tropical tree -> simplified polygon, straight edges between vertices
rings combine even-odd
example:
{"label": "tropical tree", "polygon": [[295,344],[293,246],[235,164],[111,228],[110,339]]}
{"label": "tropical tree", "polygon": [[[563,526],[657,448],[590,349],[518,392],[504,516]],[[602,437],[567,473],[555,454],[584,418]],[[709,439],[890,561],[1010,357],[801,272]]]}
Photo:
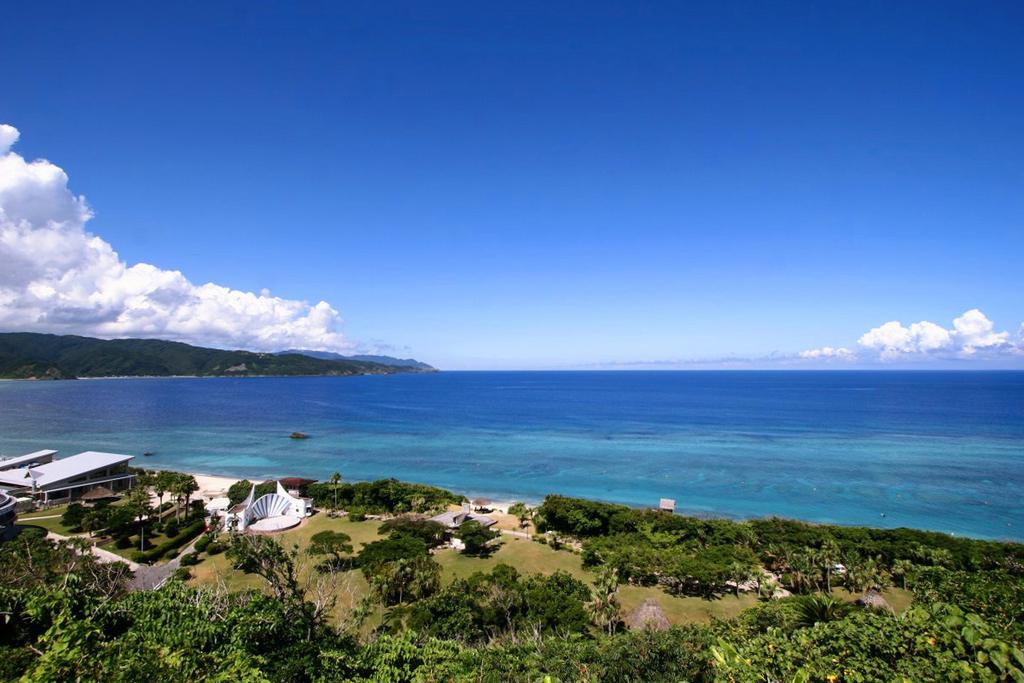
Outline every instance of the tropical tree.
{"label": "tropical tree", "polygon": [[336,511],[338,508],[338,492],[342,477],[339,471],[335,471],[330,478],[330,482],[333,488],[334,500],[333,508],[332,509]]}
{"label": "tropical tree", "polygon": [[787,560],[787,565],[789,569],[790,584],[794,591],[799,593],[806,592],[814,585],[814,577],[815,569],[812,556],[806,551],[802,552],[798,551],[789,553]]}
{"label": "tropical tree", "polygon": [[759,582],[758,589],[758,593],[759,597],[764,599],[769,600],[774,596],[779,587],[779,584],[774,577],[765,577]]}
{"label": "tropical tree", "polygon": [[838,544],[832,539],[826,539],[815,554],[817,560],[821,567],[824,580],[825,592],[831,593],[831,577],[837,563],[839,563],[841,556],[841,550]]}
{"label": "tropical tree", "polygon": [[849,603],[839,600],[829,594],[804,596],[796,601],[796,624],[801,627],[811,627],[820,623],[840,620],[853,610],[853,606]]}
{"label": "tropical tree", "polygon": [[180,522],[180,514],[182,506],[187,510],[192,494],[196,492],[199,488],[194,476],[183,473],[176,473],[169,483],[168,492],[174,496],[177,506],[175,513],[175,517],[176,521]]}
{"label": "tropical tree", "polygon": [[519,520],[520,527],[525,527],[532,514],[531,510],[524,502],[515,502],[509,507],[508,512]]}
{"label": "tropical tree", "polygon": [[440,565],[427,554],[414,557],[400,559],[378,565],[372,571],[370,581],[371,591],[375,599],[383,605],[388,606],[421,600],[435,593],[440,587]]}
{"label": "tropical tree", "polygon": [[178,473],[167,471],[159,471],[154,478],[152,486],[156,495],[157,495],[160,507],[162,508],[163,498],[172,488]]}
{"label": "tropical tree", "polygon": [[492,531],[476,521],[471,520],[462,523],[455,533],[456,537],[462,541],[465,547],[464,553],[468,555],[483,555],[488,551],[489,543],[498,536],[497,532]]}
{"label": "tropical tree", "polygon": [[95,532],[105,528],[109,514],[106,508],[96,508],[86,513],[82,518],[80,525],[83,530],[89,533],[90,537],[94,535]]}
{"label": "tropical tree", "polygon": [[609,635],[613,635],[621,623],[619,602],[617,596],[619,583],[618,578],[618,570],[606,565],[599,570],[593,587],[591,591],[591,599],[586,606],[587,610],[595,624],[602,629]]}
{"label": "tropical tree", "polygon": [[733,582],[735,594],[738,598],[740,590],[740,585],[750,580],[755,577],[755,567],[750,563],[737,560],[731,563],[729,567],[729,579]]}
{"label": "tropical tree", "polygon": [[149,492],[143,486],[135,486],[128,492],[126,506],[132,513],[139,524],[140,534],[140,551],[145,550],[145,540],[144,536],[145,528],[145,519],[152,511]]}
{"label": "tropical tree", "polygon": [[329,555],[327,565],[333,570],[340,569],[348,558],[343,556],[352,553],[353,549],[350,536],[342,532],[326,530],[312,535],[308,548],[308,552],[313,555]]}
{"label": "tropical tree", "polygon": [[192,495],[200,489],[194,476],[187,474],[183,474],[181,478],[180,487],[180,491],[184,497],[186,515],[188,512]]}
{"label": "tropical tree", "polygon": [[265,536],[233,535],[226,555],[236,568],[246,573],[256,574],[266,581],[276,599],[283,600],[290,598],[302,598],[295,566],[296,553],[294,549],[290,552],[272,538]]}
{"label": "tropical tree", "polygon": [[907,589],[907,581],[908,575],[914,568],[912,561],[905,559],[898,559],[893,564],[891,570],[892,575],[899,577],[902,589]]}

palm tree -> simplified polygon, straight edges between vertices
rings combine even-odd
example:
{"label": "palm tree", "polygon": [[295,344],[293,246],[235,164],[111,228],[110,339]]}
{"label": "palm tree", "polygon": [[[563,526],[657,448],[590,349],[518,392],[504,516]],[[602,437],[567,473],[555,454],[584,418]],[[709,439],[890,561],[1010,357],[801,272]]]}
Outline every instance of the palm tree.
{"label": "palm tree", "polygon": [[823,574],[825,582],[825,592],[831,593],[831,575],[834,568],[841,556],[841,550],[836,542],[831,539],[827,539],[822,544],[817,553],[817,558],[823,569]]}
{"label": "palm tree", "polygon": [[193,476],[185,473],[181,478],[181,491],[184,496],[186,515],[188,514],[188,510],[191,500],[191,495],[199,490],[198,484]]}
{"label": "palm tree", "polygon": [[586,605],[587,610],[591,617],[597,625],[602,627],[609,635],[613,635],[619,624],[619,605],[617,597],[618,587],[618,570],[607,565],[599,571],[591,592],[593,598]]}
{"label": "palm tree", "polygon": [[740,585],[752,578],[754,570],[752,566],[748,563],[739,561],[734,561],[729,568],[729,575],[734,584],[735,594],[738,598],[740,590]]}
{"label": "palm tree", "polygon": [[144,530],[144,520],[151,512],[149,492],[143,487],[138,486],[131,489],[128,494],[126,504],[133,514],[139,523],[140,533],[140,551],[143,551],[145,547]]}
{"label": "palm tree", "polygon": [[342,479],[340,472],[336,471],[330,476],[330,481],[333,486],[334,492],[334,504],[333,509],[336,511],[338,508],[338,491],[339,485]]}
{"label": "palm tree", "polygon": [[797,611],[796,624],[800,627],[812,627],[817,624],[841,619],[853,609],[852,605],[839,600],[828,594],[820,595],[802,596],[796,604]]}
{"label": "palm tree", "polygon": [[902,559],[897,559],[892,566],[892,575],[900,577],[901,585],[903,589],[907,589],[907,575],[914,569],[914,565],[910,560]]}
{"label": "palm tree", "polygon": [[524,502],[515,502],[509,507],[508,512],[517,518],[520,524],[520,528],[525,527],[531,515],[531,510]]}
{"label": "palm tree", "polygon": [[814,571],[814,564],[812,556],[807,550],[803,552],[791,552],[787,558],[787,565],[790,571],[790,581],[792,586],[796,592],[806,592],[810,587],[812,582],[811,575]]}
{"label": "palm tree", "polygon": [[759,597],[770,600],[772,598],[779,587],[778,583],[774,577],[766,577],[759,583],[758,590]]}
{"label": "palm tree", "polygon": [[155,492],[158,497],[160,507],[162,508],[163,498],[166,493],[170,490],[173,484],[176,474],[168,471],[161,471],[154,477],[153,484]]}

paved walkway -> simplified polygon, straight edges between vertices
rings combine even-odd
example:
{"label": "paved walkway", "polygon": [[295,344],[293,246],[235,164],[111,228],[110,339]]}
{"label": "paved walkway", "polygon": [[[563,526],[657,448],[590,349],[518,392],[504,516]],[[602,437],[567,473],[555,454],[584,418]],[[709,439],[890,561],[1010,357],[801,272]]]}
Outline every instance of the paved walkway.
{"label": "paved walkway", "polygon": [[[134,571],[138,570],[139,566],[138,564],[112,552],[101,548],[94,544],[90,546],[90,551],[99,561],[108,563],[115,562],[122,562],[126,564]],[[66,541],[74,537],[65,536],[49,531],[46,537],[51,540]],[[78,538],[87,538],[83,536],[75,536]]]}
{"label": "paved walkway", "polygon": [[527,539],[531,539],[532,537],[529,533],[520,531],[501,529],[501,534]]}
{"label": "paved walkway", "polygon": [[178,553],[173,559],[162,564],[152,565],[136,565],[134,577],[128,586],[129,590],[135,591],[142,590],[154,590],[160,588],[180,567],[180,561],[183,556],[193,551],[195,544],[202,536],[202,534],[195,539],[182,549]]}

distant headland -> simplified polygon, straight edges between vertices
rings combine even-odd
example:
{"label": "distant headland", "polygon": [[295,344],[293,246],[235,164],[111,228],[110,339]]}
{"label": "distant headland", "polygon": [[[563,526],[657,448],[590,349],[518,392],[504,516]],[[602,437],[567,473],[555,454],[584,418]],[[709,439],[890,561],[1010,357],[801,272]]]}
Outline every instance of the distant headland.
{"label": "distant headland", "polygon": [[314,357],[308,352],[266,353],[198,347],[183,343],[156,339],[123,339],[105,340],[81,336],[15,332],[0,334],[0,379],[73,379],[77,378],[167,376],[230,377],[261,376],[344,376],[436,372],[435,368],[419,361],[376,357],[372,360],[341,357]]}

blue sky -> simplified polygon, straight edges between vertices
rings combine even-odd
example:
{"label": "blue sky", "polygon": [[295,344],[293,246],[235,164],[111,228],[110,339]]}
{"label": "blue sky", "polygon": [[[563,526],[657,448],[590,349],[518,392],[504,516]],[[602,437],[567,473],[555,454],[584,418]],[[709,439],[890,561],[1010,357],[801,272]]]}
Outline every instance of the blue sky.
{"label": "blue sky", "polygon": [[5,6],[0,24],[0,121],[21,131],[14,150],[26,160],[48,159],[68,173],[70,192],[85,196],[94,214],[86,229],[113,245],[123,261],[182,271],[187,280],[334,306],[345,320],[342,333],[361,349],[377,346],[450,368],[544,368],[794,354],[826,345],[856,350],[859,337],[888,321],[930,321],[952,330],[953,319],[976,307],[1013,341],[1024,318],[1024,40],[1024,7],[1019,3],[508,3],[301,3],[177,3],[172,7],[109,3],[17,2]]}

